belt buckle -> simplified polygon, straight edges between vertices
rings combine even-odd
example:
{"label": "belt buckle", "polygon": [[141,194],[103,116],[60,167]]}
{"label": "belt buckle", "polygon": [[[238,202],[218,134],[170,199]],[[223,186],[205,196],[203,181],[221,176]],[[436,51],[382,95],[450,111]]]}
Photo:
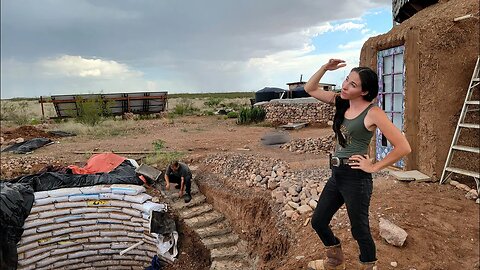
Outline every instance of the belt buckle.
{"label": "belt buckle", "polygon": [[333,157],[332,156],[331,161],[332,166],[339,167],[340,165],[340,159],[337,157]]}

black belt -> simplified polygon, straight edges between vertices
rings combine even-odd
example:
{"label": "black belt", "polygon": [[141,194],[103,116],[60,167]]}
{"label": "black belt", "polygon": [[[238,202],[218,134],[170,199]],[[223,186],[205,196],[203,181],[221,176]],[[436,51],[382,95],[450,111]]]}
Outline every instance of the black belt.
{"label": "black belt", "polygon": [[338,167],[342,165],[348,165],[356,162],[348,159],[350,158],[348,158],[330,157],[330,167]]}

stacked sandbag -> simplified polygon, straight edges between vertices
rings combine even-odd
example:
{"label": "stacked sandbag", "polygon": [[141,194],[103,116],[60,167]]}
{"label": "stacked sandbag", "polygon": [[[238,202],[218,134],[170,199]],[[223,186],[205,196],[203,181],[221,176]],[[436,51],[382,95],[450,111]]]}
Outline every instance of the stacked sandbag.
{"label": "stacked sandbag", "polygon": [[[169,239],[159,241],[157,235],[149,232],[149,217],[152,210],[159,211],[166,211],[166,205],[151,202],[151,196],[146,194],[144,186],[115,184],[68,188],[36,192],[34,204],[24,226],[25,230],[18,245],[19,269],[142,269],[150,264],[154,255],[176,256],[176,241]],[[173,242],[173,248],[166,254],[159,254],[158,247]],[[140,241],[144,243],[122,255],[118,255],[122,251]]]}

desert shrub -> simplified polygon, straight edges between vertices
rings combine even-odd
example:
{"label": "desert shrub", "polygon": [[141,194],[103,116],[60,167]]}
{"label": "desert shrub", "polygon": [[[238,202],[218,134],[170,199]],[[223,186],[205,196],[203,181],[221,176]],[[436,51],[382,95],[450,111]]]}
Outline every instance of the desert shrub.
{"label": "desert shrub", "polygon": [[95,99],[77,99],[76,103],[77,109],[77,115],[76,120],[81,123],[91,126],[95,126],[104,120],[104,117],[111,115],[110,107],[109,103],[105,102],[99,97]]}
{"label": "desert shrub", "polygon": [[227,118],[238,118],[239,114],[238,113],[234,111],[231,111],[227,113]]}
{"label": "desert shrub", "polygon": [[259,107],[254,107],[252,108],[243,108],[238,115],[237,124],[243,124],[258,123],[264,121],[266,115],[266,111],[263,108]]}
{"label": "desert shrub", "polygon": [[223,99],[221,98],[212,97],[208,98],[208,100],[204,102],[204,106],[205,105],[209,107],[215,107],[219,105],[222,101]]}
{"label": "desert shrub", "polygon": [[19,102],[11,102],[2,104],[1,109],[1,114],[0,116],[1,120],[10,121],[14,122],[15,124],[22,125],[28,124],[32,120],[29,115],[28,110],[28,102],[26,101],[21,101]]}
{"label": "desert shrub", "polygon": [[174,109],[174,113],[178,115],[190,115],[194,113],[198,109],[194,108],[193,103],[190,99],[182,98],[179,102],[175,107]]}
{"label": "desert shrub", "polygon": [[153,142],[154,153],[149,155],[145,158],[145,163],[150,165],[154,165],[158,168],[164,168],[173,161],[181,159],[184,155],[184,153],[175,151],[171,152],[164,151],[165,143],[165,142],[161,140],[157,140]]}

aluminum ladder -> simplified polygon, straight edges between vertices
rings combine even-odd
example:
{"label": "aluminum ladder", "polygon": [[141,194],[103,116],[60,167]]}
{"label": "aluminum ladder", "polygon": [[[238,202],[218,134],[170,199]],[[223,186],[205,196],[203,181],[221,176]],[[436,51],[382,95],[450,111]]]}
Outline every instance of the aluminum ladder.
{"label": "aluminum ladder", "polygon": [[[480,64],[480,56],[478,56],[474,71],[470,83],[461,112],[447,157],[445,164],[440,180],[440,184],[445,183],[453,173],[474,177],[477,187],[477,191],[480,191],[480,172],[477,172],[451,166],[454,151],[462,151],[476,154],[475,162],[479,163],[480,148],[460,145],[458,143],[460,135],[462,129],[475,129],[480,133],[480,124],[465,123],[465,118],[468,112],[477,111],[478,113],[478,106],[480,106],[480,100],[472,100],[473,91],[476,90],[478,94],[480,82],[480,76],[479,72]],[[476,106],[476,109],[472,109],[471,106]]]}

